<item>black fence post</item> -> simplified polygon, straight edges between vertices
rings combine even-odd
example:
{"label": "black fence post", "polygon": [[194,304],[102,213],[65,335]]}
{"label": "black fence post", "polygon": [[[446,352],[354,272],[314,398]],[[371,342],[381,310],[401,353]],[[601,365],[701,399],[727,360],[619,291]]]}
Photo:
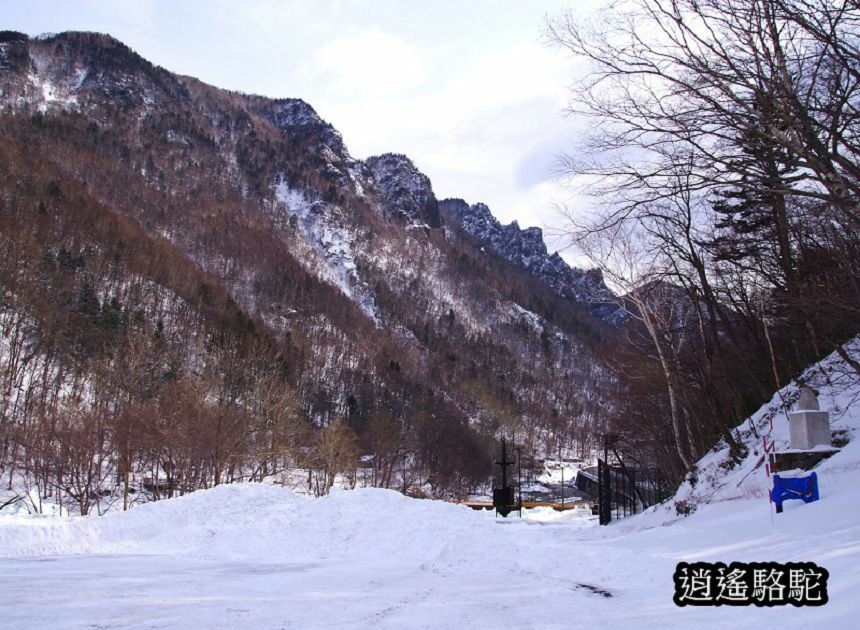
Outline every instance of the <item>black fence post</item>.
{"label": "black fence post", "polygon": [[600,525],[608,525],[612,519],[612,484],[610,468],[606,461],[598,458],[598,512]]}
{"label": "black fence post", "polygon": [[[501,488],[493,488],[493,504],[497,513],[505,517],[518,506],[515,500],[514,487],[508,483],[507,472],[507,468],[515,463],[507,458],[506,439],[503,437],[501,441],[501,460],[494,462],[501,467],[502,476],[501,479]],[[521,504],[520,506],[520,516],[521,514]]]}

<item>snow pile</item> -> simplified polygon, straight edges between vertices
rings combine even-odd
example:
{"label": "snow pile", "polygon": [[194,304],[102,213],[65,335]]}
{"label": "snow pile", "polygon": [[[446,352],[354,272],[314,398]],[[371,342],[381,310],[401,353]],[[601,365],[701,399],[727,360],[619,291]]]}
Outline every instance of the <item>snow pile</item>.
{"label": "snow pile", "polygon": [[[343,560],[363,553],[371,546],[384,556],[408,553],[408,539],[431,539],[437,520],[443,517],[447,529],[459,538],[469,538],[472,524],[470,509],[452,504],[414,501],[392,491],[369,489],[352,492],[337,492],[319,501],[301,496],[281,487],[256,484],[225,485],[166,501],[143,504],[128,512],[111,512],[102,517],[53,519],[19,515],[0,519],[0,557],[78,554],[177,554],[224,559],[265,558],[269,561],[307,562],[332,558]],[[388,535],[379,538],[379,517],[384,513]]]}
{"label": "snow pile", "polygon": [[584,461],[572,458],[562,459],[556,459],[550,458],[545,461],[544,470],[537,480],[544,484],[559,484],[564,483],[571,486],[575,480],[578,473],[581,469],[587,467]]}

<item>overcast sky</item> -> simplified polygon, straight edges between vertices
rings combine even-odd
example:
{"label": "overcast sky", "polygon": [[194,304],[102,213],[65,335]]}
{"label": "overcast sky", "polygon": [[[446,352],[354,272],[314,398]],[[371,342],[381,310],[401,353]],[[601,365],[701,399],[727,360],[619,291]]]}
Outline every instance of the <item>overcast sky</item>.
{"label": "overcast sky", "polygon": [[385,152],[406,153],[431,180],[438,198],[459,197],[471,202],[485,201],[502,223],[517,219],[522,227],[560,225],[554,205],[570,201],[572,194],[554,174],[557,155],[575,145],[578,123],[563,115],[568,87],[578,70],[574,60],[541,42],[545,15],[556,15],[569,6],[595,5],[593,0],[494,1],[313,0],[85,0],[77,2],[43,0],[0,3],[0,27],[32,34],[70,30],[109,32],[149,60],[173,72],[194,76],[215,86],[273,97],[302,97],[341,132],[351,154],[358,159]]}

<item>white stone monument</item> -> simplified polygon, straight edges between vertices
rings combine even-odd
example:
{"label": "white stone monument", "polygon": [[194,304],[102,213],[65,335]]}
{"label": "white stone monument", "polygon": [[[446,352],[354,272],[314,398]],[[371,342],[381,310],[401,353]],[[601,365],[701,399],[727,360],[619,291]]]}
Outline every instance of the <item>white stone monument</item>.
{"label": "white stone monument", "polygon": [[801,389],[796,411],[788,413],[789,423],[791,448],[799,450],[810,450],[819,445],[831,448],[832,440],[828,412],[820,410],[816,391],[805,385]]}

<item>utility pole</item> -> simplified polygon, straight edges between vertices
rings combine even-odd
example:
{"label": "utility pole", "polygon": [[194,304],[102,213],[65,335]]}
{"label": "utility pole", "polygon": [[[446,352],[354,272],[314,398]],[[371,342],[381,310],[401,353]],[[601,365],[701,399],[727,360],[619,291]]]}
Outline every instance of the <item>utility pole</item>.
{"label": "utility pole", "polygon": [[561,462],[561,509],[564,510],[564,459]]}
{"label": "utility pole", "polygon": [[501,488],[493,488],[493,504],[496,509],[497,513],[505,517],[509,514],[514,504],[513,487],[508,484],[507,475],[507,467],[512,466],[515,462],[507,459],[506,441],[503,436],[501,443],[502,449],[501,460],[494,463],[502,468],[502,484]]}
{"label": "utility pole", "polygon": [[522,518],[522,488],[521,465],[521,450],[520,446],[517,446],[517,455],[518,477],[518,509],[520,518]]}

